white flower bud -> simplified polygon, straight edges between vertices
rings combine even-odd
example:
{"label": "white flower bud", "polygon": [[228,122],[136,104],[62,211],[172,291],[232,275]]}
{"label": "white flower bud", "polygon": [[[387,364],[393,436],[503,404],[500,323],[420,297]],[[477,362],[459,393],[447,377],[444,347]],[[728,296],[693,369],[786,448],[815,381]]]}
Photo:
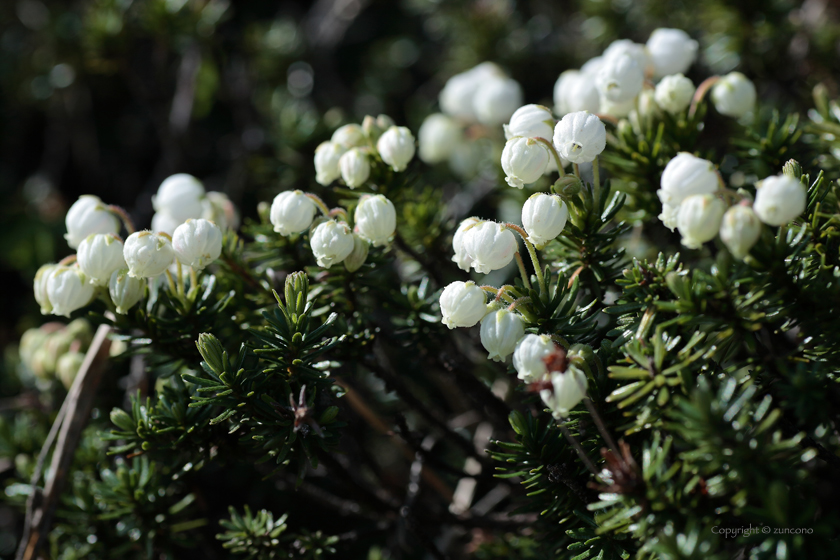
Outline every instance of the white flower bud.
{"label": "white flower bud", "polygon": [[474,109],[479,122],[487,126],[498,126],[508,121],[517,108],[521,106],[523,101],[523,95],[522,90],[518,82],[511,78],[490,80],[478,88],[474,98]]}
{"label": "white flower bud", "polygon": [[489,221],[482,221],[466,231],[463,238],[463,249],[472,260],[471,265],[478,273],[486,273],[503,268],[511,262],[518,246],[514,234],[508,229],[497,223]]}
{"label": "white flower bud", "polygon": [[589,77],[591,80],[595,78],[599,72],[601,67],[605,62],[605,57],[601,56],[597,56],[588,60],[588,61],[581,66],[580,71],[584,75]]}
{"label": "white flower bud", "polygon": [[443,114],[437,113],[428,116],[422,124],[418,132],[419,158],[427,164],[435,164],[448,160],[454,149],[462,142],[463,132],[457,123],[453,119]]}
{"label": "white flower bud", "polygon": [[[555,110],[559,115],[581,111],[587,111],[591,113],[597,113],[600,109],[600,97],[592,75],[582,71],[570,70],[562,73],[555,84],[553,95]],[[598,62],[602,61],[599,56]]]}
{"label": "white flower bud", "polygon": [[85,358],[85,354],[81,352],[71,352],[59,356],[56,365],[56,376],[61,382],[65,389],[69,390],[83,363]]}
{"label": "white flower bud", "polygon": [[179,262],[196,270],[201,270],[219,258],[222,250],[222,233],[219,227],[207,220],[201,219],[190,219],[176,229],[172,237],[172,247]]}
{"label": "white flower bud", "polygon": [[212,191],[206,193],[206,197],[203,206],[202,218],[214,222],[221,230],[230,229],[236,230],[239,225],[239,215],[236,207],[225,193]]}
{"label": "white flower bud", "polygon": [[82,195],[68,210],[65,220],[67,232],[64,236],[70,247],[75,249],[88,235],[96,233],[119,233],[120,223],[118,219],[99,198],[93,195]]}
{"label": "white flower bud", "polygon": [[527,383],[533,383],[539,381],[549,373],[544,359],[558,349],[549,335],[527,334],[517,342],[513,357],[513,365],[517,372],[517,377]]}
{"label": "white flower bud", "polygon": [[766,177],[758,184],[753,209],[761,221],[772,226],[781,226],[799,216],[805,211],[807,202],[807,191],[800,181],[785,175]]}
{"label": "white flower bud", "polygon": [[723,217],[719,234],[722,241],[733,256],[739,259],[743,259],[758,240],[761,234],[762,224],[753,209],[747,206],[735,205],[728,209]]}
{"label": "white flower bud", "polygon": [[676,216],[679,205],[687,196],[701,194],[711,194],[717,191],[719,186],[719,178],[712,163],[685,152],[681,152],[669,161],[663,172],[661,180],[661,188],[656,192],[663,205],[663,212],[659,217],[667,227],[673,231],[676,224]]}
{"label": "white flower bud", "polygon": [[503,150],[501,158],[502,168],[507,176],[505,181],[512,187],[523,189],[525,184],[536,182],[543,175],[551,157],[548,148],[541,142],[535,139],[516,136],[507,141]]}
{"label": "white flower bud", "polygon": [[569,211],[565,204],[558,196],[538,193],[531,196],[523,205],[521,218],[523,226],[527,233],[531,242],[539,248],[557,237],[562,232],[569,217]]}
{"label": "white flower bud", "polygon": [[171,241],[166,235],[147,231],[142,231],[131,234],[124,242],[123,255],[129,270],[129,275],[136,278],[151,278],[159,276],[173,263],[175,256]]}
{"label": "white flower bud", "polygon": [[634,42],[628,39],[620,39],[611,43],[603,53],[601,59],[606,60],[613,59],[625,55],[630,56],[635,61],[645,74],[652,74],[653,70],[653,63],[645,45]]}
{"label": "white flower bud", "polygon": [[473,104],[473,99],[480,83],[473,74],[472,76],[468,71],[453,76],[448,80],[439,94],[439,103],[442,111],[448,115],[468,121],[475,121],[475,114]]}
{"label": "white flower bud", "polygon": [[719,80],[712,88],[711,96],[716,109],[721,114],[734,118],[742,118],[754,110],[757,96],[755,86],[746,76],[738,72],[731,72]]}
{"label": "white flower bud", "polygon": [[179,173],[166,178],[161,184],[156,195],[152,197],[153,206],[156,212],[165,212],[180,223],[192,218],[199,218],[203,212],[203,202],[205,195],[204,185],[196,178],[189,174]]}
{"label": "white flower bud", "polygon": [[552,141],[553,130],[556,123],[549,109],[543,106],[534,104],[529,104],[518,108],[512,115],[508,124],[504,125],[505,138],[508,140],[513,137],[518,136],[529,138],[543,138],[548,141]]}
{"label": "white flower bud", "polygon": [[172,216],[167,212],[157,212],[152,216],[151,227],[151,231],[158,233],[165,233],[171,236],[177,227],[185,221],[183,220],[179,220]]}
{"label": "white flower bud", "polygon": [[651,119],[659,117],[662,113],[662,109],[656,100],[655,90],[647,89],[643,89],[635,101],[635,107],[631,110],[635,110],[640,117],[647,119]]}
{"label": "white flower bud", "polygon": [[353,234],[354,247],[350,254],[345,258],[343,262],[347,270],[352,273],[359,269],[364,263],[369,253],[369,242],[357,234]]}
{"label": "white flower bud", "polygon": [[348,150],[339,144],[331,141],[323,142],[315,149],[314,162],[316,173],[316,182],[322,185],[326,186],[330,184],[341,176],[339,165],[339,158]]}
{"label": "white flower bud", "polygon": [[72,312],[88,304],[93,298],[95,289],[87,277],[78,266],[57,266],[48,277],[46,288],[47,293],[52,309],[53,314],[69,317]]}
{"label": "white flower bud", "polygon": [[270,221],[274,227],[274,231],[284,236],[302,232],[308,229],[311,225],[317,210],[316,204],[300,190],[280,192],[273,200],[270,211]]}
{"label": "white flower bud", "polygon": [[654,67],[654,78],[659,78],[669,75],[686,72],[696,58],[698,49],[698,43],[682,30],[676,29],[660,28],[653,31],[647,42],[646,46]]}
{"label": "white flower bud", "polygon": [[392,202],[382,195],[369,196],[365,195],[360,200],[354,214],[354,221],[360,235],[374,246],[379,246],[387,244],[396,231],[396,211]]}
{"label": "white flower bud", "polygon": [[495,63],[485,62],[471,69],[453,76],[448,80],[439,95],[439,102],[443,112],[454,117],[473,123],[476,119],[475,97],[480,88],[484,87],[489,80],[503,79],[505,75]]}
{"label": "white flower bud", "polygon": [[646,94],[643,90],[638,97],[621,102],[613,102],[606,98],[602,97],[599,113],[609,115],[619,119],[627,117],[636,108],[637,100]]}
{"label": "white flower bud", "polygon": [[337,129],[333,134],[330,141],[335,144],[346,150],[355,147],[367,145],[367,139],[361,126],[357,124],[347,124]]}
{"label": "white flower bud", "polygon": [[80,243],[77,252],[77,261],[81,270],[90,278],[91,283],[97,286],[106,286],[112,274],[115,270],[126,267],[123,255],[123,243],[113,234],[92,234]]}
{"label": "white flower bud", "polygon": [[586,395],[588,384],[586,376],[579,368],[570,365],[565,372],[550,372],[552,388],[540,391],[540,396],[546,407],[550,409],[554,418],[558,419],[568,417],[570,410],[579,404]]}
{"label": "white flower bud", "polygon": [[382,134],[377,142],[377,150],[385,163],[391,166],[394,171],[399,172],[405,170],[415,153],[415,140],[410,130],[405,127],[392,126]]}
{"label": "white flower bud", "polygon": [[468,272],[472,264],[472,259],[465,250],[463,245],[465,233],[467,229],[482,221],[476,217],[470,217],[461,222],[453,237],[453,244],[454,255],[451,260],[456,263],[461,270]]}
{"label": "white flower bud", "polygon": [[128,310],[141,300],[145,293],[146,282],[141,278],[137,278],[130,276],[127,267],[113,272],[108,283],[110,297],[116,308],[117,314],[126,314]]}
{"label": "white flower bud", "polygon": [[33,284],[34,295],[37,303],[39,304],[41,313],[45,315],[52,313],[52,308],[47,291],[47,281],[51,275],[59,265],[53,264],[47,264],[40,267],[36,273]]}
{"label": "white flower bud", "polygon": [[488,352],[488,358],[497,361],[504,361],[514,350],[517,343],[524,335],[524,324],[520,316],[513,312],[506,309],[499,309],[488,314],[481,320],[480,339],[483,346]]}
{"label": "white flower bud", "polygon": [[666,111],[672,114],[676,114],[681,112],[689,106],[696,89],[692,81],[681,74],[675,74],[664,77],[655,88],[655,99],[657,104]]}
{"label": "white flower bud", "polygon": [[452,329],[456,327],[472,327],[482,320],[488,312],[485,293],[483,289],[471,281],[465,282],[457,281],[449,284],[440,295],[439,301],[443,324]]}
{"label": "white flower bud", "polygon": [[559,155],[573,163],[587,163],[593,161],[604,149],[606,145],[606,131],[605,126],[598,117],[585,111],[566,114],[558,123],[555,128],[553,141]]}
{"label": "white flower bud", "polygon": [[694,249],[700,248],[702,244],[713,239],[718,234],[724,212],[726,208],[723,202],[712,194],[696,194],[685,198],[680,205],[677,217],[677,227],[682,237],[682,245]]}
{"label": "white flower bud", "polygon": [[310,241],[311,248],[319,266],[326,268],[341,262],[350,255],[354,248],[354,236],[346,223],[329,220],[318,225],[312,233]]}
{"label": "white flower bud", "polygon": [[644,79],[643,69],[639,65],[634,58],[626,54],[620,54],[606,59],[598,74],[597,85],[601,97],[613,103],[623,103],[633,100],[642,90]]}
{"label": "white flower bud", "polygon": [[340,157],[339,162],[339,166],[342,178],[348,187],[352,189],[363,185],[369,177],[371,169],[370,162],[366,153],[361,148],[352,148]]}

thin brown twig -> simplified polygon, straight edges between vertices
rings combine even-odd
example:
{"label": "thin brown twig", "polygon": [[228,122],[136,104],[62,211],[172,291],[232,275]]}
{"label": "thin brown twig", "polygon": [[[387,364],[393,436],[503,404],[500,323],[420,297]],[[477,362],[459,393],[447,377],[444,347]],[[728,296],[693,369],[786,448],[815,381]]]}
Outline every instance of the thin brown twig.
{"label": "thin brown twig", "polygon": [[[71,387],[51,430],[50,435],[55,431],[57,439],[48,477],[42,494],[37,495],[37,480],[34,476],[33,495],[30,499],[32,508],[27,510],[24,533],[16,556],[17,560],[32,560],[36,558],[50,529],[53,513],[57,504],[83,429],[89,418],[95,394],[109,356],[110,342],[108,335],[112,328],[108,325],[100,325],[89,348],[84,361]],[[52,441],[49,435],[39,457],[39,463],[43,464],[41,458],[45,459]]]}

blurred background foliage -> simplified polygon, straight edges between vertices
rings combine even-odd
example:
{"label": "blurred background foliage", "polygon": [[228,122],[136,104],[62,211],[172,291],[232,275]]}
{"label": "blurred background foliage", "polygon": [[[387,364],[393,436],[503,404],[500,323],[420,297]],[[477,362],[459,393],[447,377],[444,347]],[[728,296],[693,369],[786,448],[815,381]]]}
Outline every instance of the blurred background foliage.
{"label": "blurred background foliage", "polygon": [[[826,0],[747,0],[732,2],[713,0],[323,0],[242,0],[10,0],[0,3],[0,281],[0,346],[4,351],[0,374],[0,410],[7,412],[20,408],[15,349],[21,333],[44,322],[30,291],[36,267],[71,253],[63,238],[65,209],[81,194],[90,193],[127,209],[140,227],[148,226],[152,215],[151,196],[165,176],[184,171],[203,179],[208,190],[225,191],[245,217],[256,217],[257,204],[290,187],[322,192],[314,180],[312,153],[340,125],[384,112],[416,132],[424,117],[436,109],[437,94],[448,77],[486,60],[495,61],[523,85],[526,101],[551,105],[552,86],[562,71],[578,67],[618,37],[644,42],[652,30],[662,26],[682,28],[700,42],[701,55],[689,74],[696,84],[709,75],[738,69],[756,82],[760,99],[787,112],[806,112],[812,104],[810,91],[819,82],[825,83],[832,98],[837,96],[840,47],[840,7]],[[19,530],[17,514],[0,505],[0,556],[9,555]],[[454,197],[463,187],[446,169],[425,169],[427,183],[440,187],[429,196]],[[0,477],[18,469],[23,477],[31,468],[27,456],[10,457],[0,452]],[[491,194],[480,202],[492,216],[503,197]],[[494,181],[499,173],[497,159],[487,158],[484,172]],[[259,504],[261,484],[239,484]],[[15,449],[26,449],[27,441],[15,441]],[[219,476],[219,464],[205,476]],[[44,435],[31,434],[31,446]]]}

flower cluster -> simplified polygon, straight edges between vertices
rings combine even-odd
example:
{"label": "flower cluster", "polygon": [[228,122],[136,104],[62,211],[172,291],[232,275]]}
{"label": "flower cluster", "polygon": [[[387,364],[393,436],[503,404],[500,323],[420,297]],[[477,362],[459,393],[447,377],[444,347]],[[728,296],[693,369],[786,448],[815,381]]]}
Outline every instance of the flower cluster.
{"label": "flower cluster", "polygon": [[439,104],[442,112],[429,115],[419,129],[419,158],[427,164],[435,164],[448,161],[453,170],[462,175],[466,174],[474,157],[471,142],[464,142],[470,126],[497,127],[508,121],[515,110],[522,105],[523,95],[519,83],[509,77],[495,64],[486,61],[471,69],[451,77],[439,94]]}
{"label": "flower cluster", "polygon": [[568,113],[556,124],[549,108],[537,105],[528,105],[518,108],[505,128],[508,138],[501,156],[502,168],[506,175],[506,182],[512,187],[523,188],[525,184],[533,183],[546,173],[556,169],[563,175],[563,168],[570,162],[577,164],[593,162],[606,146],[606,129],[603,123],[597,116],[585,111]]}
{"label": "flower cluster", "polygon": [[[236,210],[224,194],[218,193],[212,198],[206,195],[200,182],[188,175],[180,174],[166,178],[152,201],[157,211],[152,225],[162,215],[169,226],[175,223],[171,236],[167,231],[149,230],[136,232],[128,216],[120,208],[105,205],[97,196],[83,195],[67,210],[66,221],[68,244],[78,252],[58,263],[44,265],[37,271],[34,282],[34,293],[42,313],[67,316],[92,302],[98,294],[107,294],[115,312],[123,315],[144,297],[147,279],[152,279],[168,272],[173,265],[180,281],[185,266],[196,284],[195,274],[219,258],[222,250],[222,229],[209,219],[185,217],[197,213],[219,217],[223,224],[236,224]],[[129,234],[124,243],[120,236],[121,220]]]}
{"label": "flower cluster", "polygon": [[[580,69],[563,72],[555,83],[554,92],[555,111],[560,115],[580,111],[585,111],[620,118],[628,116],[633,110],[660,110],[676,115],[688,109],[698,89],[684,74],[697,58],[698,43],[682,30],[661,28],[652,33],[646,44],[640,44],[624,39],[615,41],[599,56],[589,60]],[[747,118],[752,114],[756,99],[755,86],[742,74],[734,72],[722,78],[715,77],[703,85],[712,87],[712,100],[719,113],[735,118]]]}
{"label": "flower cluster", "polygon": [[380,162],[397,173],[405,170],[415,154],[415,139],[408,128],[396,126],[391,118],[384,114],[377,117],[367,116],[361,124],[347,124],[336,130],[329,141],[321,143],[316,149],[314,157],[316,180],[319,184],[327,186],[340,178],[351,190],[363,186],[370,178],[373,165]]}
{"label": "flower cluster", "polygon": [[46,323],[37,328],[28,329],[21,338],[19,349],[21,361],[27,373],[33,375],[35,379],[42,382],[57,378],[68,390],[84,360],[85,352],[92,341],[92,329],[87,320],[79,318],[66,325],[55,322]]}
{"label": "flower cluster", "polygon": [[[479,286],[472,282],[456,281],[445,287],[439,300],[443,323],[450,328],[468,328],[480,323],[480,338],[490,360],[505,361],[513,354],[513,365],[521,381],[536,387],[543,401],[557,418],[568,416],[569,410],[578,404],[586,394],[587,378],[583,370],[566,359],[567,349],[547,334],[526,334],[526,328],[536,325],[526,309],[530,299],[513,286]],[[509,138],[502,156],[502,164],[509,185],[521,188],[546,173],[549,161],[554,161],[558,172],[563,174],[564,159],[575,163],[575,174],[579,175],[578,164],[591,162],[597,168],[597,158],[606,146],[606,128],[598,117],[585,111],[569,113],[556,123],[549,109],[536,105],[527,105],[517,109],[504,129]],[[469,217],[461,222],[453,238],[453,260],[462,270],[486,273],[503,268],[516,258],[523,274],[523,283],[528,287],[529,280],[524,274],[524,264],[519,254],[515,232],[522,238],[533,264],[542,296],[545,288],[537,251],[562,233],[570,216],[567,203],[559,194],[535,193],[522,206],[522,227]],[[491,303],[486,302],[488,293],[496,296]]]}
{"label": "flower cluster", "polygon": [[178,226],[190,219],[203,219],[214,222],[222,229],[238,229],[239,217],[235,207],[225,194],[220,192],[206,192],[203,184],[190,174],[180,173],[168,177],[162,182],[152,200],[155,211],[151,224],[151,230],[158,233],[165,233],[172,236]]}
{"label": "flower cluster", "polygon": [[[661,186],[657,193],[662,203],[662,212],[659,217],[665,226],[672,230],[676,227],[682,238],[682,244],[689,248],[698,248],[719,234],[722,242],[736,258],[743,259],[759,239],[763,223],[772,226],[781,226],[791,221],[804,212],[807,201],[807,191],[800,181],[785,175],[768,177],[758,182],[754,201],[749,199],[746,194],[733,192],[724,188],[713,163],[688,153],[680,153],[667,164],[661,178]],[[728,207],[726,201],[738,201]]]}

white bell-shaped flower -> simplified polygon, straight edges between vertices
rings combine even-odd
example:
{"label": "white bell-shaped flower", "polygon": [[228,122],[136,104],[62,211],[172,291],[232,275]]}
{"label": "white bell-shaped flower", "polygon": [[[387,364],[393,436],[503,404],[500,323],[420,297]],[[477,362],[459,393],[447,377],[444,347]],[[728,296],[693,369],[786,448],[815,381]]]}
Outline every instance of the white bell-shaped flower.
{"label": "white bell-shaped flower", "polygon": [[361,126],[357,124],[346,124],[334,131],[330,141],[336,144],[345,150],[356,147],[367,145],[367,139]]}
{"label": "white bell-shaped flower", "polygon": [[518,246],[514,234],[508,229],[497,223],[490,221],[483,221],[466,230],[463,239],[463,248],[472,260],[471,265],[478,273],[486,273],[503,268],[511,262]]}
{"label": "white bell-shaped flower", "polygon": [[36,273],[33,284],[34,296],[40,307],[40,312],[44,315],[52,313],[52,308],[47,291],[47,281],[51,275],[59,265],[51,263],[40,267]]}
{"label": "white bell-shaped flower", "polygon": [[359,234],[374,246],[386,245],[394,235],[396,228],[396,211],[392,202],[382,195],[365,195],[359,201],[354,214],[354,221]]}
{"label": "white bell-shaped flower", "polygon": [[677,227],[682,237],[681,241],[684,246],[694,249],[700,248],[702,244],[713,239],[718,234],[724,212],[726,208],[724,203],[713,194],[696,194],[685,198],[680,205],[677,217]]}
{"label": "white bell-shaped flower", "polygon": [[761,234],[762,224],[758,217],[751,207],[738,204],[728,209],[723,217],[719,233],[721,240],[733,256],[739,259],[743,259],[758,240]]}
{"label": "white bell-shaped flower", "polygon": [[339,166],[342,178],[348,187],[352,189],[361,186],[366,182],[370,175],[371,167],[369,159],[365,151],[359,148],[352,148],[342,155],[339,160]]}
{"label": "white bell-shaped flower", "polygon": [[698,43],[682,30],[665,28],[658,28],[652,33],[647,42],[646,46],[653,65],[655,78],[660,78],[671,74],[685,73],[697,57]]}
{"label": "white bell-shaped flower", "polygon": [[452,329],[458,327],[472,327],[482,320],[488,312],[488,307],[486,303],[486,295],[483,289],[471,281],[465,282],[457,281],[451,283],[442,291],[439,300],[443,324]]}
{"label": "white bell-shaped flower", "polygon": [[77,252],[77,261],[81,270],[90,278],[91,283],[97,286],[103,286],[107,285],[113,272],[126,266],[123,255],[123,242],[113,234],[92,234],[80,243]]}
{"label": "white bell-shaped flower", "polygon": [[634,42],[628,39],[619,39],[611,43],[603,53],[601,59],[606,60],[613,59],[625,55],[629,56],[634,59],[645,74],[652,74],[653,70],[653,63],[647,49],[646,45]]}
{"label": "white bell-shaped flower", "polygon": [[484,87],[491,81],[499,80],[505,77],[504,73],[495,63],[485,62],[471,69],[453,76],[447,81],[439,95],[440,107],[444,113],[468,122],[475,122],[477,118],[475,104],[475,97],[479,90]]}
{"label": "white bell-shaped flower", "polygon": [[353,233],[353,239],[354,245],[353,249],[347,257],[343,261],[345,268],[352,273],[359,269],[365,262],[369,253],[370,243],[359,235]]}
{"label": "white bell-shaped flower", "polygon": [[465,250],[463,245],[465,233],[469,228],[482,221],[476,217],[470,217],[461,222],[453,237],[453,247],[454,255],[451,260],[456,263],[461,270],[468,272],[472,264],[472,259]]}
{"label": "white bell-shaped flower", "polygon": [[508,140],[516,136],[531,138],[542,138],[550,142],[552,139],[554,127],[556,123],[551,112],[548,108],[541,105],[529,104],[518,108],[512,115],[508,124],[504,125],[505,138]]}
{"label": "white bell-shaped flower", "polygon": [[312,233],[310,241],[311,248],[319,266],[329,268],[333,265],[341,262],[350,255],[354,248],[354,236],[346,223],[329,220],[318,225]]}
{"label": "white bell-shaped flower", "polygon": [[71,248],[76,249],[87,236],[97,233],[119,233],[120,223],[118,219],[99,198],[93,195],[82,195],[70,208],[66,215],[65,221],[67,232],[64,236]]}
{"label": "white bell-shaped flower", "polygon": [[205,196],[205,190],[203,185],[198,179],[191,175],[183,173],[179,173],[166,178],[161,184],[156,194],[152,198],[153,206],[156,212],[165,213],[181,223],[191,218],[200,218],[203,212],[203,203]]}
{"label": "white bell-shaped flower", "polygon": [[609,58],[605,58],[605,62],[601,67],[597,79],[597,87],[602,98],[614,104],[625,103],[634,99],[642,90],[644,82],[644,71],[632,56],[622,53]]}
{"label": "white bell-shaped flower", "polygon": [[48,277],[46,285],[46,290],[52,309],[52,314],[69,317],[72,312],[85,306],[93,299],[95,289],[88,278],[78,266],[57,266]]}
{"label": "white bell-shaped flower", "polygon": [[222,249],[222,230],[212,222],[204,219],[191,219],[177,227],[172,237],[172,244],[177,260],[182,264],[200,271],[220,257]]}
{"label": "white bell-shaped flower", "polygon": [[552,340],[550,336],[545,334],[527,334],[517,342],[513,356],[513,365],[517,373],[517,377],[526,383],[534,383],[544,378],[548,373],[548,368],[544,359],[557,350],[557,346]]}
{"label": "white bell-shaped flower", "polygon": [[415,152],[415,141],[414,137],[409,129],[405,127],[392,126],[381,135],[377,142],[377,149],[383,161],[390,166],[394,171],[399,172],[404,171],[414,156]]}
{"label": "white bell-shaped flower", "polygon": [[221,192],[211,191],[206,193],[203,209],[202,218],[214,222],[221,230],[231,229],[235,230],[238,229],[240,220],[239,213],[236,207],[226,194]]}
{"label": "white bell-shaped flower", "polygon": [[171,236],[177,227],[182,224],[186,220],[179,220],[172,216],[167,212],[157,212],[152,216],[151,227],[151,231],[158,233],[165,233]]}
{"label": "white bell-shaped flower", "polygon": [[126,314],[128,310],[141,300],[145,293],[146,282],[141,278],[131,277],[127,268],[123,268],[113,272],[108,283],[109,294],[118,314]]}
{"label": "white bell-shaped flower", "polygon": [[659,217],[667,227],[673,231],[676,226],[676,215],[681,202],[688,196],[700,194],[711,194],[717,191],[719,186],[719,179],[713,163],[682,151],[669,161],[663,172],[660,184],[657,194],[663,205],[663,212]]}
{"label": "white bell-shaped flower", "polygon": [[543,143],[535,139],[516,136],[506,142],[501,158],[502,167],[506,175],[506,181],[511,187],[522,188],[527,184],[535,182],[543,175],[551,157],[549,150]]}
{"label": "white bell-shaped flower", "polygon": [[593,161],[604,149],[606,145],[606,127],[597,116],[584,111],[566,114],[555,127],[553,142],[560,156],[573,163],[587,163]]}
{"label": "white bell-shaped flower", "polygon": [[311,225],[317,210],[316,204],[300,190],[280,192],[274,199],[270,209],[269,216],[275,232],[285,236],[306,231]]}
{"label": "white bell-shaped flower", "polygon": [[753,112],[757,97],[755,86],[746,76],[739,72],[732,72],[721,78],[712,88],[711,97],[716,109],[721,114],[738,119],[744,117]]}
{"label": "white bell-shaped flower", "polygon": [[588,383],[585,373],[577,367],[570,365],[565,372],[551,372],[550,377],[552,388],[540,391],[540,396],[547,408],[551,410],[553,417],[557,419],[568,417],[571,410],[581,402],[586,395]]}
{"label": "white bell-shaped flower", "polygon": [[557,237],[562,232],[569,217],[569,212],[567,206],[558,196],[538,193],[531,196],[523,205],[521,218],[523,226],[528,234],[530,241],[539,248]]}
{"label": "white bell-shaped flower", "polygon": [[655,100],[659,107],[671,114],[678,114],[688,108],[695,93],[696,89],[692,81],[688,78],[681,74],[675,74],[664,77],[655,88]]}
{"label": "white bell-shaped flower", "polygon": [[582,71],[569,70],[562,73],[554,85],[553,98],[557,114],[562,116],[571,113],[582,111],[593,113],[599,112],[601,104],[599,93],[595,81],[594,76]]}
{"label": "white bell-shaped flower", "polygon": [[766,177],[758,184],[753,209],[761,221],[772,226],[781,226],[801,215],[805,210],[807,203],[807,191],[800,181],[785,175]]}
{"label": "white bell-shaped flower", "polygon": [[476,92],[474,100],[474,108],[478,122],[487,126],[499,126],[508,121],[518,107],[522,106],[523,96],[521,87],[517,81],[509,78],[490,79],[486,84],[482,84]]}
{"label": "white bell-shaped flower", "polygon": [[174,262],[175,256],[171,241],[166,235],[147,231],[140,231],[132,234],[126,239],[123,249],[123,255],[129,270],[129,275],[136,278],[153,278],[161,275]]}
{"label": "white bell-shaped flower", "polygon": [[514,350],[517,343],[524,335],[524,323],[520,316],[513,312],[506,309],[500,309],[489,313],[481,320],[480,339],[483,346],[488,352],[488,358],[497,361],[504,361]]}
{"label": "white bell-shaped flower", "polygon": [[643,90],[640,95],[636,98],[621,102],[613,102],[606,98],[602,97],[599,114],[609,115],[617,119],[621,119],[629,116],[632,111],[637,108],[637,100],[645,95]]}
{"label": "white bell-shaped flower", "polygon": [[460,126],[449,116],[438,113],[427,116],[418,132],[418,156],[424,162],[431,165],[448,160],[455,148],[463,142],[463,132]]}
{"label": "white bell-shaped flower", "polygon": [[315,149],[314,160],[314,164],[316,172],[316,182],[325,186],[329,185],[340,177],[341,173],[339,167],[339,159],[348,149],[335,142],[327,141],[322,143]]}

